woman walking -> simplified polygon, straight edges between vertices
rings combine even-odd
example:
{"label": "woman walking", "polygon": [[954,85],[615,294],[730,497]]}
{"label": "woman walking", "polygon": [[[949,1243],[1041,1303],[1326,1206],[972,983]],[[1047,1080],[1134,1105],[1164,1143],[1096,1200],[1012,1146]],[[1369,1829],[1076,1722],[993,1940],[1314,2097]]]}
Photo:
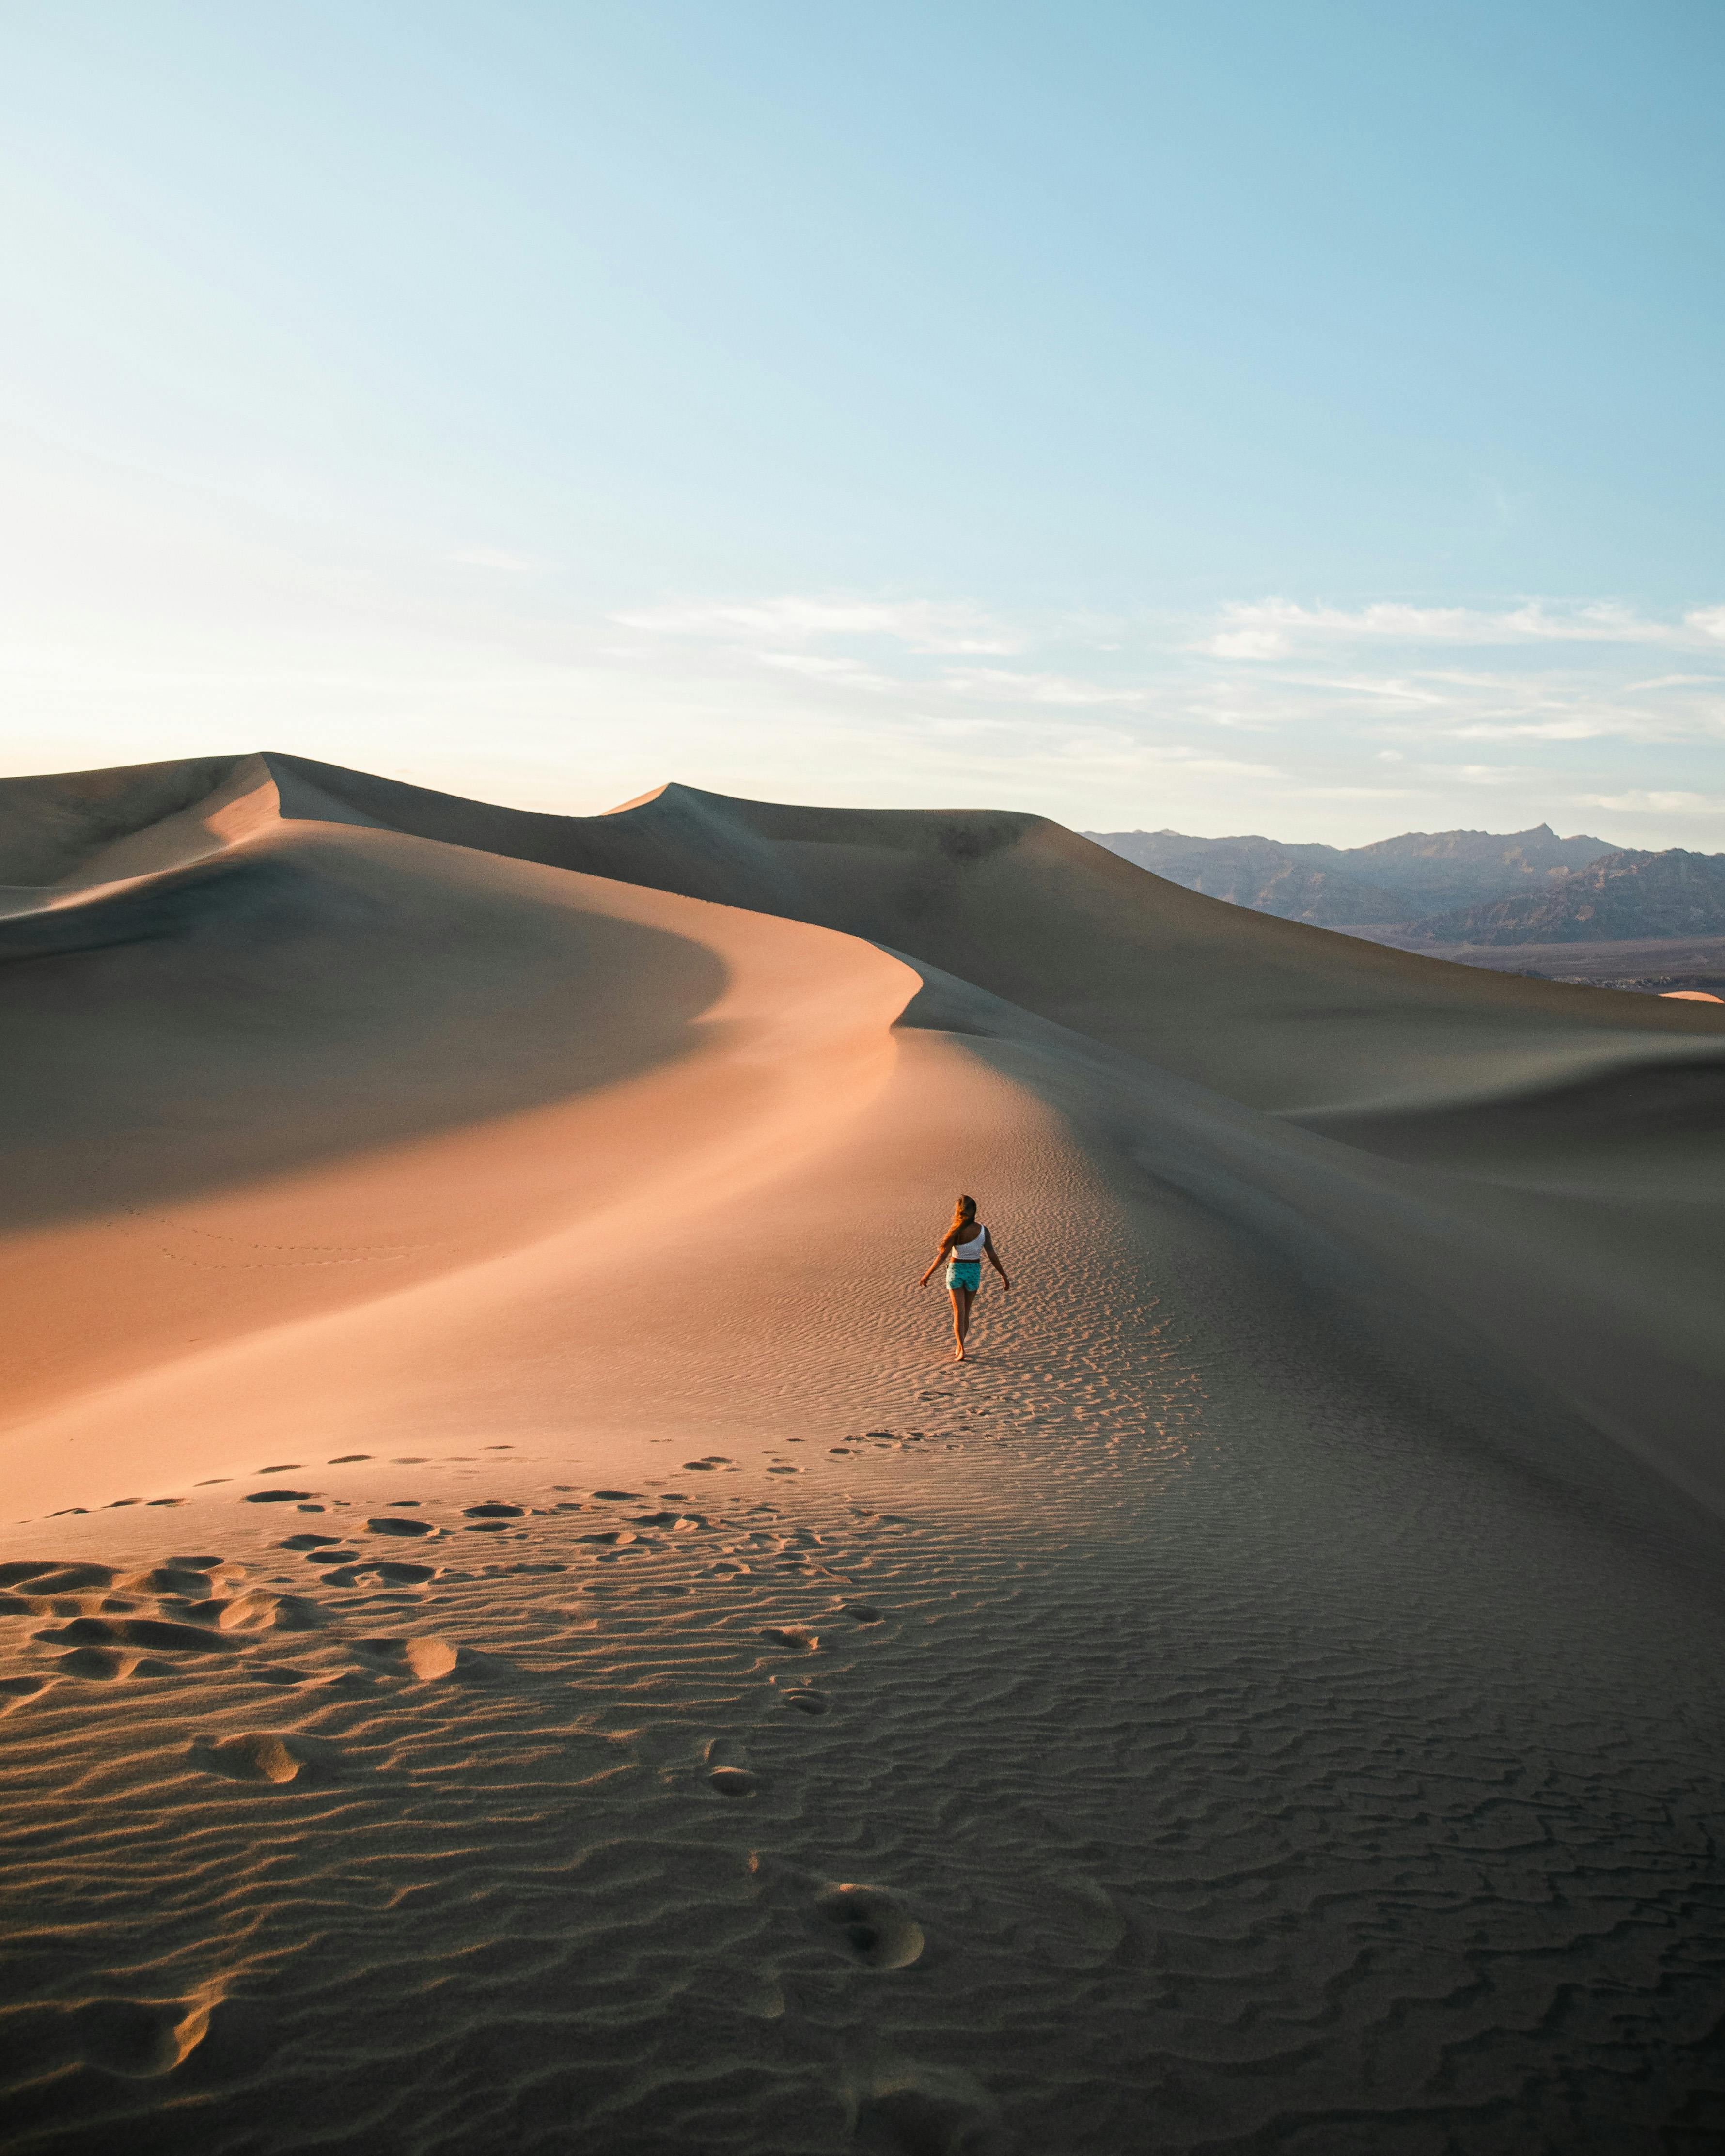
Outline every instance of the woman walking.
{"label": "woman walking", "polygon": [[947,1261],[946,1282],[951,1296],[955,1344],[954,1360],[966,1360],[965,1344],[973,1297],[980,1284],[981,1267],[984,1256],[999,1275],[1008,1292],[1012,1285],[999,1257],[988,1229],[976,1220],[977,1200],[966,1194],[958,1198],[952,1221],[941,1241],[935,1257],[917,1285],[924,1287],[944,1258]]}

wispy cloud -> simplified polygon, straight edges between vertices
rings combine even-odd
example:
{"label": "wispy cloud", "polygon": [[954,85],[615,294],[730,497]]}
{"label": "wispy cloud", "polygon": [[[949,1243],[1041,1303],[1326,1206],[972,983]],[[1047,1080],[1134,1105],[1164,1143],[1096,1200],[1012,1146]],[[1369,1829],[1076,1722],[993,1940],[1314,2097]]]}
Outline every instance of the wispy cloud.
{"label": "wispy cloud", "polygon": [[1501,610],[1424,607],[1397,602],[1377,602],[1352,609],[1271,598],[1225,605],[1204,631],[1201,647],[1219,658],[1266,661],[1302,652],[1391,641],[1413,646],[1464,644],[1481,647],[1562,644],[1615,644],[1693,648],[1725,641],[1725,605],[1694,609],[1676,620],[1661,620],[1610,600],[1568,603],[1531,599]]}
{"label": "wispy cloud", "polygon": [[1679,817],[1698,816],[1717,819],[1725,814],[1725,793],[1708,793],[1684,790],[1631,789],[1621,793],[1579,797],[1583,805],[1626,814],[1651,813]]}
{"label": "wispy cloud", "polygon": [[784,596],[750,602],[691,601],[637,610],[615,617],[625,627],[653,634],[783,643],[815,642],[837,638],[886,640],[915,652],[963,654],[1010,654],[1023,649],[1022,639],[978,606],[962,602]]}
{"label": "wispy cloud", "polygon": [[948,668],[942,674],[941,686],[949,694],[1071,709],[1099,706],[1142,706],[1148,699],[1142,688],[1114,686],[1050,673],[1029,673],[1002,668]]}

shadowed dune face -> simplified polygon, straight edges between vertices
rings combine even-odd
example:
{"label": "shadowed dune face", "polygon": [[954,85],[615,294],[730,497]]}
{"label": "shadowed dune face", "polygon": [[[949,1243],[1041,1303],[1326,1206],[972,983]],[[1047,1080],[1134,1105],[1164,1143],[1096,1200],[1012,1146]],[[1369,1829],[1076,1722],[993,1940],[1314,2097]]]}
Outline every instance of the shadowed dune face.
{"label": "shadowed dune face", "polygon": [[691,1051],[696,1020],[721,994],[726,968],[716,951],[629,911],[588,903],[568,880],[475,859],[416,858],[413,846],[362,834],[301,831],[206,865],[118,886],[85,904],[0,922],[0,1017],[13,1042],[12,1100],[32,1142],[0,1188],[0,1225],[11,1231],[64,1216],[172,1199],[517,1112],[608,1086]]}
{"label": "shadowed dune face", "polygon": [[[476,803],[274,752],[223,769],[228,787],[264,778],[285,820],[362,825],[828,927],[929,963],[1027,1009],[1250,1104],[1291,1112],[1353,1106],[1381,1111],[1527,1089],[1708,1039],[1725,1057],[1725,1011],[1491,974],[1237,909],[1163,880],[1044,819],[1000,811],[858,811],[748,802],[671,785],[607,816],[569,819]],[[163,766],[143,773],[86,775],[137,814],[172,793]],[[23,829],[38,794],[17,803],[0,831]],[[188,765],[182,793],[212,773]]]}
{"label": "shadowed dune face", "polygon": [[202,808],[223,789],[241,764],[260,764],[261,758],[225,757],[186,760],[85,773],[8,778],[0,783],[0,891],[9,886],[40,888],[74,877],[113,845]]}
{"label": "shadowed dune face", "polygon": [[1651,1001],[1488,974],[1254,914],[1167,882],[1042,818],[999,812],[846,810],[746,802],[673,785],[606,817],[564,819],[485,806],[273,754],[285,816],[347,814],[429,836],[813,922],[859,936],[971,981],[1014,1004],[1253,1105],[1282,1110],[1430,1101],[1458,1092],[1525,1089],[1553,1062],[1576,1071],[1615,1059],[1653,1055],[1697,1033],[1725,1046],[1725,1014],[1649,1009]]}

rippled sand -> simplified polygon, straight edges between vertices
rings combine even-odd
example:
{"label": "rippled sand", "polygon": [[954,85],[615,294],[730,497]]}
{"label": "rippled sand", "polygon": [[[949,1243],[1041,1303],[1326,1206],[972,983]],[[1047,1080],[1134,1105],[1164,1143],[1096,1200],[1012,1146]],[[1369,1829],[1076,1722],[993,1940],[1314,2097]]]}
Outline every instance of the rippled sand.
{"label": "rippled sand", "polygon": [[[299,1462],[162,1507],[44,1522],[6,1567],[4,1783],[10,1974],[3,2034],[11,2144],[28,2150],[475,2148],[740,2150],[1703,2148],[1725,2126],[1725,2066],[1717,2037],[1725,1894],[1717,1840],[1725,1651],[1716,1548],[1571,1435],[1524,1429],[1521,1455],[1498,1449],[1466,1410],[1340,1389],[1319,1315],[1178,1217],[1183,1291],[1111,1312],[1086,1368],[1038,1358],[1033,1324],[1001,1317],[973,1368],[884,1389],[870,1424],[708,1457],[644,1445],[630,1487],[569,1481],[567,1460],[520,1445],[406,1461]],[[1125,1339],[1156,1341],[1126,1383]]]}
{"label": "rippled sand", "polygon": [[[1725,2142],[1724,1598],[1717,1420],[1720,1014],[1477,975],[1255,917],[1166,886],[1029,819],[870,819],[664,796],[615,819],[470,821],[380,829],[380,781],[289,805],[256,760],[122,775],[96,806],[133,826],[0,921],[13,1143],[0,1199],[0,1268],[11,1313],[0,1558],[0,2141],[22,2156],[283,2156],[507,2150],[987,2156],[988,2152],[1711,2150]],[[1019,1286],[983,1288],[972,1362],[948,1362],[939,1291],[912,1288],[955,1182],[978,1190]]]}

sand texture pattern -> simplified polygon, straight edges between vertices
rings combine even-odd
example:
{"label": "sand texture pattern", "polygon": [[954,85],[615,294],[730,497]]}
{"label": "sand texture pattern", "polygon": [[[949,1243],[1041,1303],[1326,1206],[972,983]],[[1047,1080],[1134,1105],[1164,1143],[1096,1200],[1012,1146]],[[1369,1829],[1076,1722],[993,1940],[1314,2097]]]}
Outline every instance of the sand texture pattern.
{"label": "sand texture pattern", "polygon": [[[1717,1836],[1725,1747],[1718,1280],[1725,1011],[1476,972],[1248,913],[1174,887],[1038,819],[780,808],[669,788],[606,819],[534,818],[272,755],[0,785],[0,994],[6,1006],[6,1530],[0,1540],[0,1814],[8,1952],[0,1986],[0,2143],[33,2156],[471,2151],[963,2152],[1703,2150],[1725,2137],[1725,1864]],[[977,1190],[1016,1281],[983,1289],[971,1362],[951,1363],[938,1287],[913,1288],[957,1187]]]}

